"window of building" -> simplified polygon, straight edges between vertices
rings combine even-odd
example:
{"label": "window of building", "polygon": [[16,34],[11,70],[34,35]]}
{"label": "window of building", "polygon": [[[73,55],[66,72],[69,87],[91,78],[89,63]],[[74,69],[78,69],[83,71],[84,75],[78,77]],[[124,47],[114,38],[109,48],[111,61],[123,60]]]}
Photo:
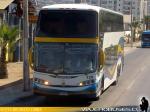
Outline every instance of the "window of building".
{"label": "window of building", "polygon": [[110,5],[112,2],[113,1],[109,1]]}

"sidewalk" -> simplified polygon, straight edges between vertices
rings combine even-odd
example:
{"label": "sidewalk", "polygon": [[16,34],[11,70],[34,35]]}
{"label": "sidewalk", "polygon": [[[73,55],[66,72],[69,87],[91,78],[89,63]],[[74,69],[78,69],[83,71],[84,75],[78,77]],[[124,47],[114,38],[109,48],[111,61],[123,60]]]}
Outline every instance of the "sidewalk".
{"label": "sidewalk", "polygon": [[8,72],[9,76],[8,74],[8,79],[0,79],[0,87],[5,85],[11,83],[18,81],[21,79],[22,79],[23,76],[19,74],[22,74],[22,67],[23,67],[21,62],[19,63],[11,63],[7,64]]}
{"label": "sidewalk", "polygon": [[[22,62],[17,62],[19,63],[9,63],[7,64],[8,68],[8,79],[0,79],[0,105],[5,105],[10,103],[11,102],[21,98],[24,97],[32,96],[32,90],[31,90],[28,92],[24,92],[23,89],[23,80],[22,82],[23,77],[22,73],[23,69],[22,71],[23,66]],[[130,44],[126,44],[125,47],[125,55],[126,55],[134,51],[140,44],[140,42],[136,42],[138,43],[134,43],[133,48],[130,47]],[[30,76],[32,79],[32,73],[31,71]]]}
{"label": "sidewalk", "polygon": [[[1,90],[2,86],[4,86],[17,82],[15,81],[21,82],[22,78],[23,80],[23,74],[22,76],[23,72],[22,74],[23,68],[23,63],[21,62],[17,62],[15,63],[8,63],[7,66],[8,74],[8,78],[6,79],[0,79],[0,88]],[[30,78],[32,78],[32,71],[30,70],[31,71],[30,74]]]}

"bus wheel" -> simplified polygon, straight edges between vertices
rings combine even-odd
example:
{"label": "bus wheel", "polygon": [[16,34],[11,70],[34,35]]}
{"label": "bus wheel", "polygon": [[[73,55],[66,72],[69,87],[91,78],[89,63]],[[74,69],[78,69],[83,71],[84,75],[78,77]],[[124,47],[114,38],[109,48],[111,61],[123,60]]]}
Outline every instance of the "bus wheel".
{"label": "bus wheel", "polygon": [[117,69],[117,73],[116,80],[111,84],[114,86],[118,84],[118,80],[121,72],[121,67],[120,65]]}

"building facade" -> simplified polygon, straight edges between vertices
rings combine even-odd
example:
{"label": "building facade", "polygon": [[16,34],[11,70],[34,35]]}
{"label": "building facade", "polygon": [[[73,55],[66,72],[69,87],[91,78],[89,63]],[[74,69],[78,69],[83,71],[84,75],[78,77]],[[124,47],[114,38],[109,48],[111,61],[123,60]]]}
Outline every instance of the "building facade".
{"label": "building facade", "polygon": [[150,15],[150,0],[148,0],[147,3],[147,11],[149,17]]}

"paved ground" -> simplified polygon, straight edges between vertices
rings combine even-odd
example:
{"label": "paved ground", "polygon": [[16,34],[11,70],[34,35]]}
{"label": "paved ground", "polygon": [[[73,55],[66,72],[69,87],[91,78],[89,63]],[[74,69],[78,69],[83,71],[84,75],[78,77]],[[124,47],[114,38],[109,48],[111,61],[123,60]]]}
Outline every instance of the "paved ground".
{"label": "paved ground", "polygon": [[[23,77],[22,73],[23,69],[23,63],[21,62],[17,62],[15,63],[8,63],[7,66],[8,74],[8,78],[6,79],[0,79],[0,88],[5,85],[15,83],[13,82],[20,81]],[[34,71],[30,70],[30,76],[32,79],[32,72]]]}
{"label": "paved ground", "polygon": [[7,84],[12,83],[18,80],[22,79],[22,74],[21,76],[22,72],[22,63],[20,62],[16,63],[11,63],[7,64],[8,74],[8,79],[0,79],[0,86],[6,85]]}

